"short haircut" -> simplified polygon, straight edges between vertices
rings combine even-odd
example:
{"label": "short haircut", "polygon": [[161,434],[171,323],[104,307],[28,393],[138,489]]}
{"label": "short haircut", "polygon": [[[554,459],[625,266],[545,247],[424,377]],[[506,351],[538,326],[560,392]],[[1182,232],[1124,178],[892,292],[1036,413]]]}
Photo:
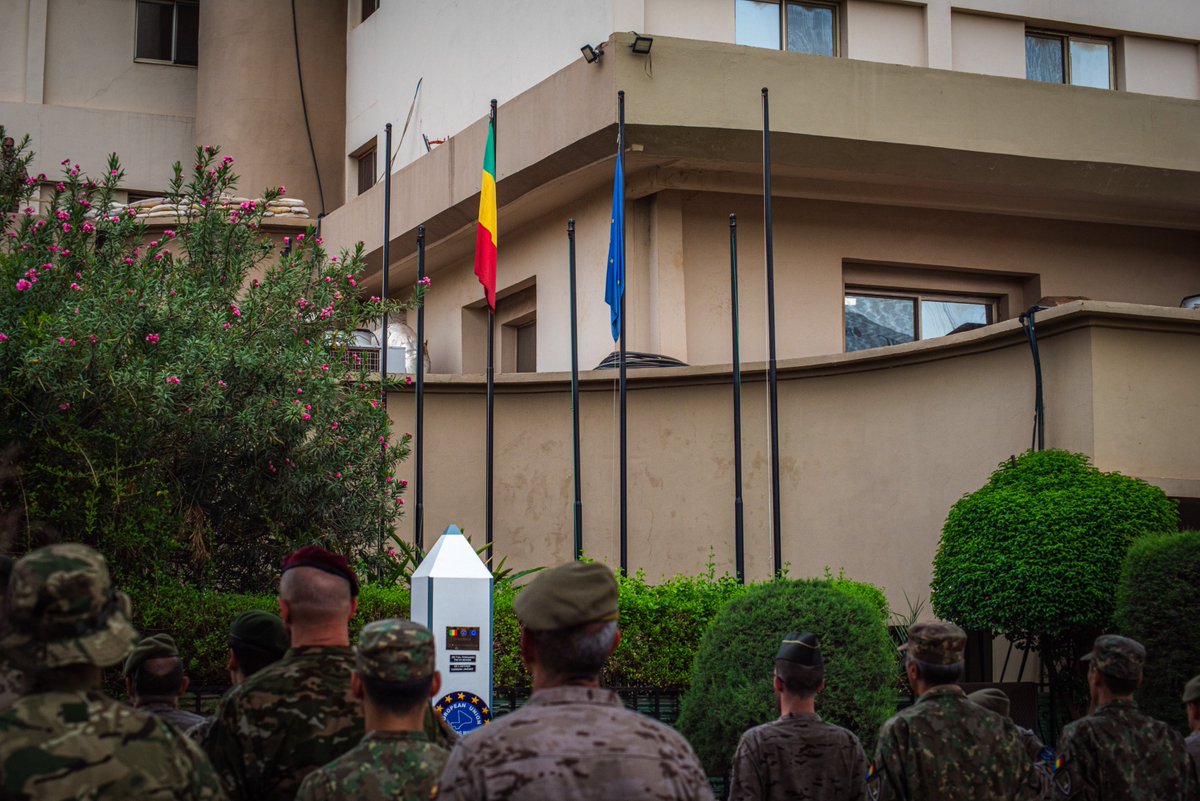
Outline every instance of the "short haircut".
{"label": "short haircut", "polygon": [[350,584],[345,578],[310,567],[298,567],[287,570],[280,579],[279,597],[288,604],[292,620],[302,625],[322,625],[334,622],[345,622],[351,609],[352,599]]}
{"label": "short haircut", "polygon": [[367,699],[375,706],[394,715],[403,715],[418,707],[421,703],[429,701],[433,678],[433,674],[420,679],[406,682],[390,682],[359,673]]}
{"label": "short haircut", "polygon": [[907,662],[917,665],[919,677],[930,687],[957,683],[963,675],[965,664],[961,662],[946,665],[929,663],[907,656]]}
{"label": "short haircut", "polygon": [[600,621],[562,629],[545,631],[525,630],[536,653],[539,662],[550,674],[563,679],[592,679],[599,675],[613,649],[618,630],[617,621]]}
{"label": "short haircut", "polygon": [[269,666],[280,659],[281,655],[236,638],[230,636],[228,644],[236,659],[238,667],[244,676],[248,677]]}
{"label": "short haircut", "polygon": [[824,678],[824,666],[806,666],[784,659],[776,659],[775,664],[775,674],[782,682],[788,694],[801,698],[807,698],[816,694]]}
{"label": "short haircut", "polygon": [[178,697],[182,685],[184,674],[182,662],[178,657],[159,657],[145,660],[134,672],[132,679],[134,695],[140,699],[172,699]]}
{"label": "short haircut", "polygon": [[1138,688],[1140,682],[1136,679],[1131,679],[1113,676],[1097,668],[1097,672],[1100,676],[1105,687],[1113,694],[1119,696],[1126,696],[1133,695]]}

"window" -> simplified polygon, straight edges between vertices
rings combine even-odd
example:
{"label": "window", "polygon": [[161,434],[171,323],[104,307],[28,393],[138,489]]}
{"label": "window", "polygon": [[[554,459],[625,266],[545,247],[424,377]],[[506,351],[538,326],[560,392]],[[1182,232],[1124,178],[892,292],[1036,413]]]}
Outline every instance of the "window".
{"label": "window", "polygon": [[137,7],[135,59],[196,67],[198,61],[198,25],[199,19],[198,4],[192,0],[138,0]]}
{"label": "window", "polygon": [[376,164],[376,149],[373,142],[369,149],[357,156],[357,180],[358,194],[363,194],[375,184],[377,179]]}
{"label": "window", "polygon": [[990,299],[944,296],[868,294],[862,291],[850,290],[845,295],[845,350],[849,352],[935,338],[987,325],[994,320],[995,301]]}
{"label": "window", "polygon": [[837,56],[837,6],[831,3],[811,2],[798,2],[794,0],[735,0],[735,38],[737,44],[777,49],[816,55]]}
{"label": "window", "polygon": [[361,21],[364,21],[372,15],[380,6],[380,0],[362,0],[361,5]]}
{"label": "window", "polygon": [[1113,49],[1111,40],[1042,31],[1027,31],[1025,41],[1026,45],[1027,79],[1105,89],[1113,89]]}
{"label": "window", "polygon": [[516,329],[516,349],[515,372],[537,372],[536,359],[536,321],[524,324]]}

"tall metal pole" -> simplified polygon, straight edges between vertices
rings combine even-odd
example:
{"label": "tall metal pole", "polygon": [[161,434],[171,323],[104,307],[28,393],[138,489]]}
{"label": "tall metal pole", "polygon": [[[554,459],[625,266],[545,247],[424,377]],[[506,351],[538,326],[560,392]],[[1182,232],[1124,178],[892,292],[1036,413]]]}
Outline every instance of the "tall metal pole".
{"label": "tall metal pole", "polygon": [[577,320],[575,219],[569,218],[567,222],[569,253],[570,332],[571,340],[571,386],[573,435],[574,530],[574,560],[580,560],[583,548],[583,507],[581,491],[580,411],[579,394]]}
{"label": "tall metal pole", "polygon": [[732,334],[733,423],[735,490],[735,570],[739,583],[744,583],[745,579],[742,450],[741,380],[737,250],[737,228],[736,213],[729,215],[730,239],[731,326]]}
{"label": "tall metal pole", "polygon": [[772,486],[771,499],[774,569],[776,575],[782,570],[781,525],[781,492],[779,446],[779,428],[774,279],[770,133],[768,88],[762,88],[763,129],[763,168],[764,202],[765,258],[768,315],[768,337],[769,351],[768,374],[771,457],[771,478]]}
{"label": "tall metal pole", "polygon": [[[625,259],[625,242],[624,213],[622,215],[621,257],[623,269],[620,303],[619,374],[619,479],[620,505],[619,552],[621,572],[628,575],[628,549],[627,534],[628,512],[627,473],[627,382],[626,341],[627,320],[625,299],[628,280],[628,271]],[[624,169],[623,156],[625,149],[625,94],[622,89],[618,94],[619,137],[618,142],[619,153],[622,157],[622,169]],[[622,213],[624,208],[624,195],[621,199]]]}
{"label": "tall metal pole", "polygon": [[[423,549],[423,528],[424,520],[423,497],[423,467],[424,445],[423,439],[424,423],[424,367],[425,313],[424,300],[417,310],[416,404],[415,441],[414,451],[415,463],[415,492],[414,543],[417,549]],[[417,237],[418,259],[418,283],[425,279],[425,225],[419,225]]]}
{"label": "tall metal pole", "polygon": [[[384,177],[384,209],[381,288],[381,302],[386,305],[388,301],[390,250],[391,164],[392,123],[385,124],[385,139],[386,165]],[[386,381],[388,373],[387,361],[389,317],[385,309],[381,324],[380,379],[381,403],[386,415],[388,402]],[[385,517],[381,514],[379,538],[379,554],[383,555],[386,530]],[[381,443],[381,463],[386,465],[386,453],[387,443]],[[379,565],[379,575],[382,576],[382,561]],[[388,487],[385,481],[383,487]]]}
{"label": "tall metal pole", "polygon": [[[487,549],[487,563],[490,569],[492,564],[494,537],[493,519],[494,513],[494,388],[494,341],[495,319],[494,311],[489,304],[488,313],[486,379],[486,461],[485,470],[486,490],[485,513],[486,517],[485,538]],[[490,103],[490,119],[498,163],[498,133],[496,129],[497,101],[493,98]],[[498,165],[496,171],[496,178],[498,183]]]}

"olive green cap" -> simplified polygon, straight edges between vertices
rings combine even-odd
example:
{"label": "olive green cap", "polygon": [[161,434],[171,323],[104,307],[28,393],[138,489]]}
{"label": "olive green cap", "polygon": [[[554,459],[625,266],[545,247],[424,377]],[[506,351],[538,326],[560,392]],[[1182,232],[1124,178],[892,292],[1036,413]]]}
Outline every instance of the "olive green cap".
{"label": "olive green cap", "polygon": [[123,675],[130,678],[144,662],[150,659],[161,658],[178,658],[179,654],[174,639],[168,634],[162,633],[144,637],[135,645],[125,661]]}
{"label": "olive green cap", "polygon": [[817,668],[824,666],[819,639],[816,634],[809,632],[791,632],[782,641],[776,655],[776,660],[784,660],[804,667]]}
{"label": "olive green cap", "polygon": [[514,611],[522,627],[537,631],[557,630],[600,621],[616,621],[618,617],[618,586],[612,572],[605,564],[573,561],[539,573],[518,595],[514,603]]}
{"label": "olive green cap", "polygon": [[1091,652],[1080,659],[1084,661],[1090,661],[1101,673],[1117,678],[1129,680],[1136,680],[1141,678],[1146,656],[1145,648],[1138,641],[1122,636],[1109,634],[1098,637],[1095,641]]}
{"label": "olive green cap", "polygon": [[386,619],[373,622],[363,627],[360,633],[356,651],[356,670],[361,675],[386,682],[405,683],[423,680],[432,675],[436,669],[434,637],[428,628],[413,621],[397,619]]}
{"label": "olive green cap", "polygon": [[1186,703],[1194,701],[1200,700],[1200,674],[1189,680],[1185,686],[1182,700]]}
{"label": "olive green cap", "polygon": [[229,635],[230,639],[246,644],[277,656],[282,656],[290,646],[290,638],[281,618],[277,615],[261,610],[249,610],[241,613],[236,617],[231,625]]}
{"label": "olive green cap", "polygon": [[918,661],[933,665],[951,665],[963,662],[965,658],[966,634],[958,625],[944,621],[929,621],[916,624],[908,628],[908,639],[899,649]]}
{"label": "olive green cap", "polygon": [[1011,701],[1007,694],[1001,689],[993,687],[979,690],[967,695],[968,700],[982,707],[1005,717],[1010,717]]}

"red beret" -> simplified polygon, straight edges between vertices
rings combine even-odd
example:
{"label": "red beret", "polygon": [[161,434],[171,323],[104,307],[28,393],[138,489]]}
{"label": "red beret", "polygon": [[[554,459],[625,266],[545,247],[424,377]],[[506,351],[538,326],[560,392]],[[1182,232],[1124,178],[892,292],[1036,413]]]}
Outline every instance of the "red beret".
{"label": "red beret", "polygon": [[282,573],[297,567],[308,567],[318,569],[330,574],[338,576],[348,581],[352,598],[357,597],[359,590],[359,585],[355,572],[344,556],[334,554],[318,546],[305,546],[284,559],[282,563]]}

